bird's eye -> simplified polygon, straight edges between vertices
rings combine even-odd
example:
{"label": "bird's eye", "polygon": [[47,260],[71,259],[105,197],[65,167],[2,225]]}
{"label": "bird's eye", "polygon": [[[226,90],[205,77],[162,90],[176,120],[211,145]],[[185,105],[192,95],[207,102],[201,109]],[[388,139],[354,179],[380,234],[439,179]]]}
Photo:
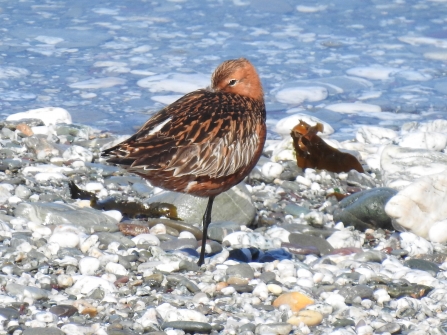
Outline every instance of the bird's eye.
{"label": "bird's eye", "polygon": [[235,79],[231,79],[229,82],[229,86],[234,86],[237,82],[237,80]]}

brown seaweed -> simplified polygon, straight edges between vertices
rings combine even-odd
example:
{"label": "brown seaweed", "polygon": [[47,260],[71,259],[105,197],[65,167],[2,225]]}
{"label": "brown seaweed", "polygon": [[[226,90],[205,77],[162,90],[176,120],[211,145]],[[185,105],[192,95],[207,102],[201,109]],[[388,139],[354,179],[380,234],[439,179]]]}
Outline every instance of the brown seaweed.
{"label": "brown seaweed", "polygon": [[300,119],[300,123],[293,128],[291,134],[296,153],[297,163],[299,167],[304,169],[308,168],[321,169],[325,169],[329,171],[338,173],[343,172],[347,172],[353,169],[359,172],[364,172],[362,165],[359,162],[353,155],[347,153],[341,152],[327,144],[327,143],[316,134],[323,131],[323,125],[318,122],[315,126],[311,126]]}
{"label": "brown seaweed", "polygon": [[168,203],[155,202],[150,204],[134,201],[129,201],[113,197],[109,197],[99,200],[96,194],[80,189],[72,180],[69,184],[69,188],[72,199],[90,200],[90,204],[92,208],[103,210],[118,210],[125,216],[133,218],[140,217],[155,218],[166,217],[173,220],[179,220],[176,206]]}

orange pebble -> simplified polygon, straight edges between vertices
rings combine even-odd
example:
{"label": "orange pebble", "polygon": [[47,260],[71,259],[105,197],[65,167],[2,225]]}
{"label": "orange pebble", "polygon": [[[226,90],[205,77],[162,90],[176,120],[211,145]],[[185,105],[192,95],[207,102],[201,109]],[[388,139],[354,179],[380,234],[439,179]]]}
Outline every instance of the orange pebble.
{"label": "orange pebble", "polygon": [[97,309],[93,307],[86,307],[88,308],[83,309],[81,313],[83,315],[87,315],[87,314],[91,317],[95,317],[97,314]]}
{"label": "orange pebble", "polygon": [[32,136],[34,134],[32,130],[27,124],[21,123],[16,126],[16,129],[23,133],[24,135],[28,136]]}
{"label": "orange pebble", "polygon": [[281,305],[289,305],[292,311],[296,312],[304,308],[309,305],[314,303],[314,300],[307,296],[299,292],[289,292],[287,293],[281,294],[278,298],[274,300],[273,305],[274,307],[278,307]]}

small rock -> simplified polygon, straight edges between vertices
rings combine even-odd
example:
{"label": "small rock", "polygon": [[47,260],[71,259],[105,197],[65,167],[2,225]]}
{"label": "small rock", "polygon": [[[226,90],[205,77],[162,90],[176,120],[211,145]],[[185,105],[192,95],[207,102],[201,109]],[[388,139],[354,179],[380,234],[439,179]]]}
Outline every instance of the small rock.
{"label": "small rock", "polygon": [[209,323],[190,321],[172,321],[168,322],[163,323],[161,328],[164,330],[168,328],[180,329],[186,332],[191,333],[209,333],[212,331],[212,327]]}
{"label": "small rock", "polygon": [[233,265],[228,267],[226,271],[227,276],[232,276],[247,279],[253,279],[254,277],[254,272],[252,268],[247,264],[239,264],[237,265]]}
{"label": "small rock", "polygon": [[313,304],[314,300],[307,296],[299,292],[289,292],[281,295],[273,301],[272,305],[275,307],[278,307],[284,304],[290,306],[291,310],[295,312],[299,311],[309,305]]}
{"label": "small rock", "polygon": [[301,324],[299,323],[303,323],[308,326],[315,326],[321,323],[323,319],[323,315],[320,312],[311,310],[302,310],[298,312],[298,313],[287,320],[287,323],[297,326]]}
{"label": "small rock", "polygon": [[334,249],[330,243],[324,239],[316,236],[314,236],[307,234],[303,234],[291,233],[289,236],[289,242],[302,247],[308,247],[306,246],[314,247],[318,249],[320,254],[322,255],[326,255],[329,253]]}
{"label": "small rock", "polygon": [[257,325],[255,330],[255,334],[270,334],[281,335],[285,335],[289,334],[292,329],[292,324],[286,323],[270,323],[266,324],[259,324]]}

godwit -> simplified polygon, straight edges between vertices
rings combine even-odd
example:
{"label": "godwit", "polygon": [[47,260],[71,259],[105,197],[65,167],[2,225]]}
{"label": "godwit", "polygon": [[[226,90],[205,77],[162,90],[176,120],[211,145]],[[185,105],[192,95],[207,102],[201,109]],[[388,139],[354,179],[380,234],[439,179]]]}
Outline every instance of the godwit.
{"label": "godwit", "polygon": [[240,58],[233,60],[227,60],[217,67],[211,78],[211,86],[206,89],[199,89],[188,94],[162,109],[146,122],[138,132],[123,142],[102,152],[103,156],[110,156],[108,162],[124,165],[128,171],[137,174],[150,181],[152,185],[173,191],[209,198],[203,218],[203,235],[200,256],[198,264],[204,264],[207,229],[211,221],[212,206],[215,197],[242,181],[255,166],[262,152],[266,135],[266,114],[261,82],[255,68],[247,59]]}

